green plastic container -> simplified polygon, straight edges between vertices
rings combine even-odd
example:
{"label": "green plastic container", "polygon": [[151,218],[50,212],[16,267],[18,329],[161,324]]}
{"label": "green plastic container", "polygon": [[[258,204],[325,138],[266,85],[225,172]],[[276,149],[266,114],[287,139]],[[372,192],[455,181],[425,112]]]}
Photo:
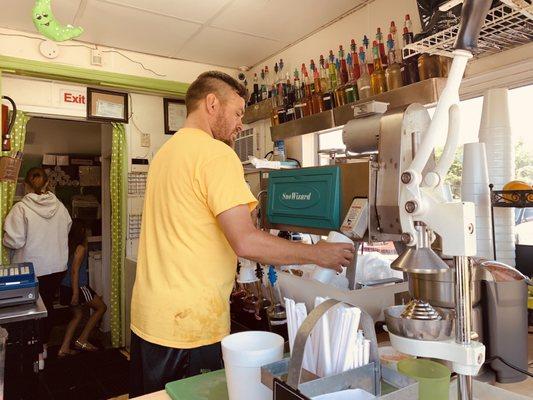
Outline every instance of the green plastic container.
{"label": "green plastic container", "polygon": [[419,382],[419,400],[449,400],[449,391],[451,372],[446,366],[430,360],[422,359],[409,359],[398,362],[398,370],[399,372],[412,378]]}

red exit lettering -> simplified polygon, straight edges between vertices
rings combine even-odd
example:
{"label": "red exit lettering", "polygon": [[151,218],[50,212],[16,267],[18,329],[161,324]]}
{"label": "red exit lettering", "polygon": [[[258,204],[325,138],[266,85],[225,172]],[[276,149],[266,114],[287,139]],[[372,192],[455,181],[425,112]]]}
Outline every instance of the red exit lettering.
{"label": "red exit lettering", "polygon": [[80,94],[81,95],[74,95],[71,93],[65,92],[64,95],[64,101],[68,103],[85,104],[85,96]]}

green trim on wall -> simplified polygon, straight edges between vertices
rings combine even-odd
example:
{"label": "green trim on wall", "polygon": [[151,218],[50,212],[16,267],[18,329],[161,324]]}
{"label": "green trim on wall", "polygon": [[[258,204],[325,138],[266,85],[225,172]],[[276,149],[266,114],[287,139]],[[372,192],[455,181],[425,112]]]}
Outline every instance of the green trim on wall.
{"label": "green trim on wall", "polygon": [[180,82],[160,79],[141,77],[130,75],[91,69],[76,67],[49,62],[36,61],[0,55],[0,71],[2,72],[31,77],[49,79],[73,82],[88,85],[104,86],[171,96],[178,98],[184,98],[186,92],[190,84]]}

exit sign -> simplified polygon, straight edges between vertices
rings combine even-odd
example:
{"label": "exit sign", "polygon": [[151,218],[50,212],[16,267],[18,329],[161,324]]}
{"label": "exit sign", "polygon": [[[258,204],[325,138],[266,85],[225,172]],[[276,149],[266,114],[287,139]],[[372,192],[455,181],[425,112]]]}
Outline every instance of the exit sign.
{"label": "exit sign", "polygon": [[76,89],[61,89],[59,95],[60,93],[60,104],[65,107],[74,108],[78,108],[84,109],[86,106],[86,92],[84,89],[80,90]]}

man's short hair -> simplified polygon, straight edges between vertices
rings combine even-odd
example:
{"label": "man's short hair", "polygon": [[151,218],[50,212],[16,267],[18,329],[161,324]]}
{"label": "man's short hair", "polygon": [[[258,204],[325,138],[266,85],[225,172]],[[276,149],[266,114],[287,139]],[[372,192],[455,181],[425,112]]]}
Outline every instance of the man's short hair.
{"label": "man's short hair", "polygon": [[223,90],[228,87],[235,92],[246,101],[248,96],[248,93],[246,88],[234,78],[227,74],[219,71],[209,71],[201,74],[196,79],[188,88],[185,98],[186,109],[188,114],[196,109],[199,101],[206,97],[209,93],[213,93],[219,97],[223,97]]}

